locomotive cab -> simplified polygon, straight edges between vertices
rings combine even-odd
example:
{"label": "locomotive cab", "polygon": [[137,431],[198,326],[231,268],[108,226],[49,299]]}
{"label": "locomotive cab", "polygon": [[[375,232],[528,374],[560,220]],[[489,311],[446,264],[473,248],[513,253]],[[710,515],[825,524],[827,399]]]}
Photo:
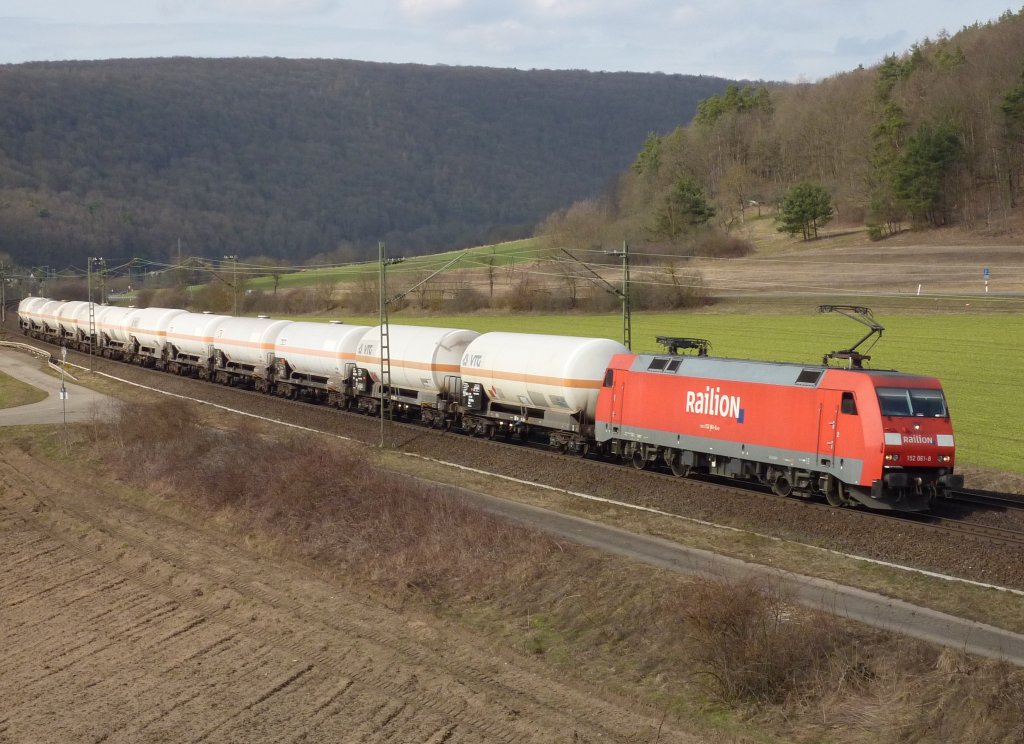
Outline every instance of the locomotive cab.
{"label": "locomotive cab", "polygon": [[953,473],[955,457],[953,432],[948,407],[941,388],[929,386],[925,387],[916,381],[910,381],[907,386],[892,386],[886,382],[875,387],[882,425],[883,444],[881,477],[872,482],[872,498],[880,498],[887,492],[902,492],[931,498],[944,495],[945,490],[963,488],[963,476]]}
{"label": "locomotive cab", "polygon": [[835,414],[824,422],[826,435],[831,441],[825,443],[842,463],[849,460],[858,462],[860,471],[841,478],[844,484],[841,500],[847,503],[858,503],[877,509],[920,511],[928,509],[933,500],[950,489],[963,488],[963,477],[953,473],[955,459],[954,440],[949,410],[939,381],[934,378],[892,372],[860,370],[830,370],[822,381],[823,395],[838,395],[837,388],[846,390]]}

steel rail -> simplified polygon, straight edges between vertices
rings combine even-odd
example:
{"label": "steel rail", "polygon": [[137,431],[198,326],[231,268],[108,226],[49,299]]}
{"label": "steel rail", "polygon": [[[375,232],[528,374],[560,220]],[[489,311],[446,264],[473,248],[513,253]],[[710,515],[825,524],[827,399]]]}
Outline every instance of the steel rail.
{"label": "steel rail", "polygon": [[[930,531],[940,535],[954,533],[1000,545],[1024,546],[1024,531],[981,525],[936,515],[834,507],[822,501],[779,496],[760,484],[743,482],[715,476],[677,477],[659,466],[637,469],[628,462],[599,459],[592,454],[584,456],[566,454],[537,443],[507,440],[499,436],[491,437],[476,436],[434,428],[427,429],[420,423],[394,418],[391,425],[421,433],[426,430],[439,436],[463,441],[468,437],[477,441],[486,441],[491,445],[521,452],[525,450],[543,457],[587,463],[587,467],[631,469],[637,477],[683,481],[750,497],[769,499],[776,503],[806,508],[823,509],[841,513],[855,519],[881,519],[898,520],[912,529]],[[213,383],[217,388],[226,389],[262,400],[266,399],[305,403],[313,409],[324,409],[323,404],[265,394],[248,388]],[[208,388],[211,382],[174,374],[173,378],[196,384],[196,388]],[[331,413],[366,420],[367,416],[358,412],[336,409]],[[168,374],[157,370],[121,362],[114,363],[158,375]],[[1024,508],[1024,503],[1008,497],[992,496],[988,501],[999,500],[1017,504],[1012,508]],[[957,497],[970,492],[957,492]],[[44,341],[33,339],[40,343],[51,345]]]}

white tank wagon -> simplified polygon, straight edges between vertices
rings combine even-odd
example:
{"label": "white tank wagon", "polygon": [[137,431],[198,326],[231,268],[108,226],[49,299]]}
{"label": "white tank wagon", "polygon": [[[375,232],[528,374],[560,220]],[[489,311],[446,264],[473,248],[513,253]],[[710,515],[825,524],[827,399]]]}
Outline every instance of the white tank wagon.
{"label": "white tank wagon", "polygon": [[214,335],[215,381],[233,385],[238,377],[250,378],[257,390],[266,391],[273,374],[275,344],[280,333],[293,324],[294,321],[264,318],[230,317],[218,326]]}
{"label": "white tank wagon", "polygon": [[167,360],[168,342],[167,337],[168,329],[175,318],[188,314],[186,310],[153,307],[138,310],[125,318],[125,333],[128,338],[128,347],[126,351],[130,356],[130,360],[146,366],[155,366],[164,367]]}
{"label": "white tank wagon", "polygon": [[53,336],[59,335],[60,331],[59,320],[61,309],[68,301],[49,299],[38,307],[36,314],[41,329],[45,334]]}
{"label": "white tank wagon", "polygon": [[[28,297],[18,302],[19,326],[24,334],[51,341],[59,339],[62,344],[83,351],[88,350],[90,343],[90,307],[95,316],[108,307],[83,301],[58,301],[42,297]],[[46,319],[44,323],[44,312]]]}
{"label": "white tank wagon", "polygon": [[286,327],[277,337],[274,348],[276,393],[286,397],[297,397],[300,392],[307,393],[319,401],[326,397],[329,404],[341,405],[351,398],[351,374],[354,369],[358,345],[370,327],[364,326],[298,321]]}
{"label": "white tank wagon", "polygon": [[205,313],[186,313],[172,319],[167,330],[168,356],[167,369],[175,374],[195,375],[203,379],[208,379],[213,376],[215,335],[220,325],[230,319],[230,316]]}
{"label": "white tank wagon", "polygon": [[[419,411],[426,422],[440,424],[458,401],[460,390],[460,366],[462,357],[467,347],[480,334],[472,330],[398,325],[389,325],[388,342],[389,349],[391,398],[399,412],[412,413]],[[372,411],[379,403],[381,396],[381,330],[379,326],[368,329],[358,345],[353,382],[360,409]]]}
{"label": "white tank wagon", "polygon": [[468,346],[461,360],[462,400],[467,428],[489,435],[505,430],[526,438],[534,426],[552,430],[550,437],[553,444],[571,448],[584,447],[584,440],[590,438],[598,394],[608,365],[613,355],[630,352],[623,345],[610,339],[497,332],[482,334]]}
{"label": "white tank wagon", "polygon": [[[88,350],[90,343],[90,337],[96,332],[95,323],[97,314],[107,306],[91,304],[87,302],[83,302],[70,313],[70,320],[75,341],[72,345],[81,350]],[[92,315],[92,323],[90,323],[90,310]]]}
{"label": "white tank wagon", "polygon": [[42,320],[38,310],[49,301],[49,298],[39,297],[28,297],[21,300],[18,307],[19,321],[19,325],[23,332],[27,334],[32,331],[38,332],[42,330]]}
{"label": "white tank wagon", "polygon": [[117,359],[125,359],[125,353],[130,349],[131,340],[128,328],[132,316],[140,311],[135,307],[97,306],[95,316],[98,344],[102,355]]}
{"label": "white tank wagon", "polygon": [[77,314],[84,310],[87,318],[88,314],[89,303],[84,301],[67,301],[60,306],[56,313],[56,319],[58,327],[58,334],[62,339],[69,340],[78,340],[78,329],[76,323],[76,318]]}

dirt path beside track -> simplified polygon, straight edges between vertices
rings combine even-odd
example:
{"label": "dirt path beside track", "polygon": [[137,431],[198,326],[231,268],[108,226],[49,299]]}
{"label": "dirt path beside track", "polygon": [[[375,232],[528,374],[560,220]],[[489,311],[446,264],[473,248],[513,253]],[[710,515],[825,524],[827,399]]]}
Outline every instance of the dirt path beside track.
{"label": "dirt path beside track", "polygon": [[0,618],[5,640],[0,650],[0,742],[277,741],[372,742],[693,742],[698,740],[661,726],[654,713],[556,678],[539,663],[485,645],[464,631],[418,613],[377,606],[295,564],[266,560],[208,527],[179,521],[157,507],[144,507],[43,471],[26,454],[9,447],[0,453]]}

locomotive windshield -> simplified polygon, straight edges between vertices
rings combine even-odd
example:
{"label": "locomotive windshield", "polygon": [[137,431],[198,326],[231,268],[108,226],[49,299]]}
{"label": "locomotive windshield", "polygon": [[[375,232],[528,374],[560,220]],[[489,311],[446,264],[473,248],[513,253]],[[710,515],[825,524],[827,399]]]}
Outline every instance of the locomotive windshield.
{"label": "locomotive windshield", "polygon": [[900,417],[944,417],[948,416],[946,405],[942,391],[937,389],[889,388],[876,388],[882,415]]}

